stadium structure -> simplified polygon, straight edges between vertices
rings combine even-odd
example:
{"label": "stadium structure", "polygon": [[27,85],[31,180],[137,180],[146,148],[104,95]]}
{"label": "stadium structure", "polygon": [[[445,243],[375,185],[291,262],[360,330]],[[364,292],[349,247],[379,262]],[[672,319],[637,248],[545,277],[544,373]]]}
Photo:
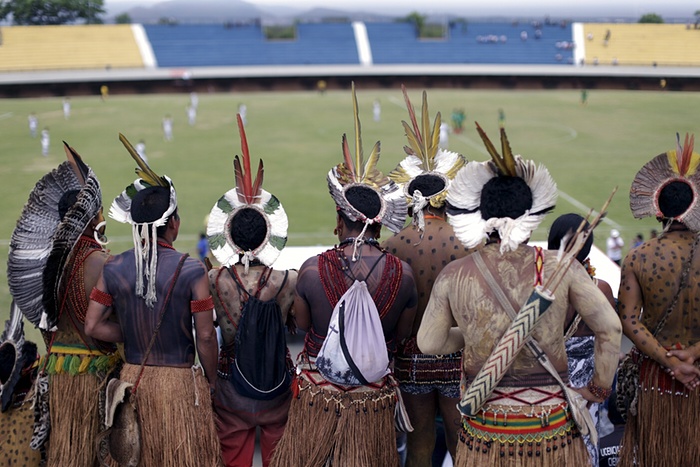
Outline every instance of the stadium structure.
{"label": "stadium structure", "polygon": [[21,26],[0,27],[0,97],[60,96],[97,94],[105,84],[113,94],[135,94],[196,90],[213,92],[312,89],[322,80],[328,88],[348,88],[350,81],[361,79],[366,86],[394,87],[401,83],[423,87],[521,89],[607,89],[699,91],[700,87],[700,30],[689,24],[653,24],[477,21],[446,23],[440,37],[421,38],[413,24],[400,22],[326,21],[293,24],[292,38],[270,39],[259,19],[238,23],[200,24]]}

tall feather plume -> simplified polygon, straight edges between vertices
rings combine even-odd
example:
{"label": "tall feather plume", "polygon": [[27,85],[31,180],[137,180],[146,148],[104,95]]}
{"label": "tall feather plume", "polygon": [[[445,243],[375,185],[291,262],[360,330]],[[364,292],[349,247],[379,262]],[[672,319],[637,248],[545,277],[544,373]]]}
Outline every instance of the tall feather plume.
{"label": "tall feather plume", "polygon": [[353,180],[354,178],[355,170],[354,165],[350,151],[346,134],[343,134],[342,139],[342,148],[344,159],[345,168],[352,174]]}
{"label": "tall feather plume", "polygon": [[677,141],[677,148],[676,152],[679,174],[685,177],[689,169],[694,147],[694,135],[686,134],[684,144],[682,149],[680,143],[680,137],[678,133],[676,133]]}
{"label": "tall feather plume", "polygon": [[432,130],[430,126],[429,112],[427,100],[427,93],[423,90],[422,99],[422,108],[421,123],[422,129],[419,127],[413,107],[406,91],[405,86],[402,85],[402,89],[411,121],[412,128],[404,121],[402,121],[413,154],[420,158],[425,171],[432,171],[435,169],[434,164],[434,159],[438,151],[439,139],[439,129],[441,122],[441,116],[438,111]]}
{"label": "tall feather plume", "polygon": [[147,183],[152,186],[156,186],[169,187],[170,185],[166,179],[156,174],[141,157],[128,140],[122,133],[119,133],[119,139],[136,162],[139,167],[135,171],[138,176]]}
{"label": "tall feather plume", "polygon": [[505,150],[503,156],[499,155],[497,150],[479,124],[475,121],[477,130],[487,150],[491,156],[494,163],[502,175],[511,176],[517,176],[514,158],[512,153],[504,130],[502,128],[501,133],[502,147],[507,147],[507,153]]}
{"label": "tall feather plume", "polygon": [[352,82],[352,88],[353,110],[354,116],[355,138],[355,146],[354,182],[361,182],[364,178],[364,156],[362,147],[361,132],[361,128],[359,116],[358,102],[357,101],[355,86],[354,82]]}
{"label": "tall feather plume", "polygon": [[264,173],[263,162],[260,160],[255,180],[253,182],[250,160],[250,156],[248,144],[243,122],[239,113],[237,117],[239,131],[241,139],[241,147],[243,155],[243,168],[237,155],[234,160],[234,172],[239,200],[248,204],[253,204],[256,200],[260,198]]}
{"label": "tall feather plume", "polygon": [[81,186],[85,186],[86,180],[88,176],[89,168],[83,161],[80,155],[65,141],[63,141],[65,151],[67,159],[70,163],[78,179]]}

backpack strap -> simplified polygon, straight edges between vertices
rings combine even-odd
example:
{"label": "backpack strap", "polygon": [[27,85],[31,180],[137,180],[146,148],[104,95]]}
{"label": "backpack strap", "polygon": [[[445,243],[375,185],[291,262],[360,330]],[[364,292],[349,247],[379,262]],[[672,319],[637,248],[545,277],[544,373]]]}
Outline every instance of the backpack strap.
{"label": "backpack strap", "polygon": [[288,276],[288,270],[286,270],[285,273],[282,283],[279,288],[276,295],[275,294],[275,299],[277,298],[283,289],[286,283]]}

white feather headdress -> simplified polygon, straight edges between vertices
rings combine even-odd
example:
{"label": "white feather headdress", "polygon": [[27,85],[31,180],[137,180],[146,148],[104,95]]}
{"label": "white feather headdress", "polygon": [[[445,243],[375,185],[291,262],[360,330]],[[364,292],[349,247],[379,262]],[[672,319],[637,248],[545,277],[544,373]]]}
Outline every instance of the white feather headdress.
{"label": "white feather headdress", "polygon": [[[135,291],[138,296],[145,299],[147,306],[153,307],[157,300],[155,288],[156,288],[157,246],[157,228],[164,225],[177,208],[177,196],[172,180],[165,175],[159,176],[152,170],[133,147],[124,135],[120,133],[118,137],[139,167],[135,170],[139,177],[114,199],[109,212],[109,216],[120,223],[127,223],[131,225],[136,267],[136,287]],[[132,200],[137,193],[147,188],[158,186],[167,188],[169,192],[169,206],[160,217],[152,222],[139,223],[134,221],[131,214]]]}
{"label": "white feather headdress", "polygon": [[[236,187],[226,192],[218,201],[211,210],[207,227],[208,241],[213,254],[222,265],[230,266],[240,261],[244,264],[246,272],[251,261],[256,259],[267,266],[271,266],[277,258],[287,242],[288,219],[286,213],[279,200],[273,195],[262,188],[264,170],[261,158],[255,180],[252,179],[249,150],[243,123],[240,114],[237,118],[243,156],[243,167],[237,155],[234,160],[234,168]],[[235,243],[231,233],[231,225],[241,210],[256,210],[266,222],[266,232],[264,240],[254,250],[246,250]]]}
{"label": "white feather headdress", "polygon": [[[526,241],[548,213],[554,208],[558,194],[556,184],[544,165],[536,165],[534,161],[522,159],[520,155],[513,155],[504,128],[500,130],[503,156],[499,154],[477,122],[477,130],[493,160],[483,162],[470,162],[459,171],[452,183],[447,196],[448,207],[448,221],[452,226],[458,239],[468,248],[474,248],[484,241],[492,232],[497,231],[501,240],[500,252],[513,251],[522,243]],[[484,219],[481,212],[482,190],[488,181],[499,176],[519,177],[525,181],[532,194],[532,206],[515,220],[509,217]]]}
{"label": "white feather headdress", "polygon": [[[441,121],[441,113],[437,113],[431,130],[427,98],[427,93],[423,90],[422,101],[421,126],[419,126],[414,110],[404,85],[402,90],[409,114],[411,124],[401,121],[405,130],[409,145],[404,147],[407,157],[387,176],[392,180],[402,189],[413,212],[413,221],[421,232],[424,227],[423,208],[429,204],[437,209],[444,205],[451,181],[457,173],[466,163],[466,159],[460,154],[439,148],[439,136]],[[442,189],[431,193],[424,193],[414,187],[414,182],[424,179],[439,179],[442,183]]]}

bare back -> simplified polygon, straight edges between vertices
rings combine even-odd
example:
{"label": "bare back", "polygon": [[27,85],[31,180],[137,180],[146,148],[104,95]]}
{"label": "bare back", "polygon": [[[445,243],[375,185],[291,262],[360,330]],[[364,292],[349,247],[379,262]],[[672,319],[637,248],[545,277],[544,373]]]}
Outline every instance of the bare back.
{"label": "bare back", "polygon": [[[631,333],[651,333],[671,304],[679,288],[684,264],[690,256],[692,244],[695,238],[692,232],[685,230],[669,232],[660,237],[651,239],[629,252],[623,263],[619,296],[620,302],[620,319],[628,324]],[[676,307],[670,314],[657,339],[661,345],[667,347],[679,343],[685,347],[700,341],[700,324],[699,320],[700,304],[700,252],[696,252],[688,273],[687,285],[680,293]]]}
{"label": "bare back", "polygon": [[452,227],[444,220],[437,218],[426,218],[425,227],[421,240],[421,232],[412,224],[385,241],[383,245],[388,252],[398,257],[410,265],[414,272],[418,297],[418,305],[411,333],[414,337],[417,333],[435,280],[444,267],[450,262],[468,255],[471,251],[463,246],[455,237]]}
{"label": "bare back", "polygon": [[[447,341],[445,329],[449,330],[449,321],[455,320],[464,339],[463,372],[470,377],[476,375],[512,321],[501,306],[471,257],[467,256],[446,266],[436,282],[417,341],[423,352],[445,353],[440,347]],[[556,369],[562,373],[567,371],[567,362],[562,331],[569,302],[581,315],[583,320],[596,334],[596,356],[601,358],[596,360],[596,373],[600,372],[611,380],[616,368],[620,331],[620,324],[611,306],[580,264],[574,262],[556,291],[555,299],[536,326],[533,336],[548,355]],[[534,249],[522,244],[516,251],[500,254],[498,243],[482,247],[481,253],[485,261],[490,264],[502,288],[515,303],[524,304],[532,292],[535,281]],[[521,377],[547,373],[526,350],[518,354],[509,372],[512,376]],[[556,268],[556,252],[544,251],[544,280]]]}

